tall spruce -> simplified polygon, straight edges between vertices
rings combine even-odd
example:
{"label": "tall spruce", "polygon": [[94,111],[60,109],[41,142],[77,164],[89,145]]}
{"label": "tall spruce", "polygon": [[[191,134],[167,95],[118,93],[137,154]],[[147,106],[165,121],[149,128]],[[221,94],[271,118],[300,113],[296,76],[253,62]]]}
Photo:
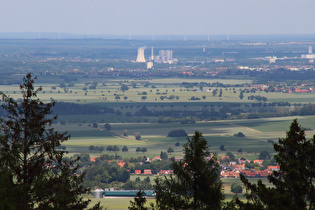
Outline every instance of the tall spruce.
{"label": "tall spruce", "polygon": [[55,104],[55,102],[45,104],[36,97],[41,88],[34,90],[34,79],[30,73],[23,78],[23,82],[20,86],[23,101],[19,102],[2,93],[1,93],[3,101],[2,107],[6,112],[6,116],[1,121],[1,132],[3,136],[0,139],[0,207],[2,209],[85,209],[89,203],[89,200],[83,200],[81,194],[87,191],[82,186],[83,176],[76,174],[78,168],[77,159],[69,161],[64,160],[65,151],[56,150],[61,143],[69,139],[68,133],[57,133],[51,126],[56,117],[49,118],[51,113],[51,109]]}
{"label": "tall spruce", "polygon": [[174,170],[174,176],[156,179],[156,190],[155,188],[157,208],[161,209],[221,209],[224,198],[222,186],[222,183],[219,178],[219,165],[216,161],[216,157],[214,154],[210,159],[210,151],[205,138],[197,130],[191,139],[187,138],[187,143],[183,145],[184,149],[184,156],[183,160],[177,161],[173,160],[172,166]]}
{"label": "tall spruce", "polygon": [[268,177],[269,182],[273,184],[273,187],[268,187],[259,180],[257,184],[250,183],[244,176],[240,177],[247,190],[245,196],[248,199],[246,204],[236,198],[236,202],[241,209],[311,209],[315,209],[315,190],[314,186],[315,170],[315,136],[309,140],[306,139],[305,132],[295,119],[292,123],[289,130],[286,135],[286,138],[279,139],[279,143],[274,143],[274,148],[277,153],[274,157],[280,168],[280,171],[275,171],[270,175]]}

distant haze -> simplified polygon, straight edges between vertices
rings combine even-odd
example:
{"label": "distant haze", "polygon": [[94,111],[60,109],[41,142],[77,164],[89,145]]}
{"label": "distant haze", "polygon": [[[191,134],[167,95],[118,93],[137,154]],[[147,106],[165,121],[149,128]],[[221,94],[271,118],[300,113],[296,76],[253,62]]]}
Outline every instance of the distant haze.
{"label": "distant haze", "polygon": [[229,34],[315,34],[315,11],[315,0],[193,0],[116,0],[112,1],[108,0],[29,0],[25,1],[15,0],[0,0],[2,6],[0,10],[0,32],[38,32],[88,34],[138,35],[198,35],[202,34],[206,35]]}

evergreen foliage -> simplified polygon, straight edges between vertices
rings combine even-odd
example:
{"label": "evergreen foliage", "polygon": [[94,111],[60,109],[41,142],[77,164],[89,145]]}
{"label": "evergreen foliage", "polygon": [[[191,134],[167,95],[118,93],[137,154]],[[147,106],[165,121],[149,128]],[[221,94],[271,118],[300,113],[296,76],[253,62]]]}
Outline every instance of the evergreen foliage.
{"label": "evergreen foliage", "polygon": [[172,165],[175,176],[165,177],[162,179],[158,178],[155,180],[156,184],[156,202],[158,209],[221,209],[222,204],[224,197],[222,190],[222,183],[219,178],[219,165],[216,161],[216,157],[215,155],[208,160],[207,157],[210,157],[210,151],[205,138],[197,130],[191,139],[187,138],[188,142],[183,145],[184,149],[184,159],[180,161],[173,160]]}
{"label": "evergreen foliage", "polygon": [[56,149],[63,142],[69,139],[68,133],[57,133],[51,126],[56,117],[48,118],[51,113],[51,109],[55,104],[55,102],[45,104],[38,99],[37,94],[41,89],[34,90],[34,78],[28,73],[19,87],[23,96],[21,102],[18,102],[2,93],[1,93],[4,103],[2,106],[7,114],[6,118],[1,120],[1,128],[3,136],[0,139],[0,209],[85,209],[89,203],[89,200],[83,200],[81,194],[88,191],[82,187],[83,175],[75,174],[79,166],[77,163],[78,159],[67,160],[63,157],[67,152]]}
{"label": "evergreen foliage", "polygon": [[247,203],[244,203],[238,199],[235,200],[241,209],[313,209],[315,202],[315,191],[314,187],[315,169],[315,136],[309,140],[306,139],[304,130],[302,130],[296,119],[291,124],[290,129],[287,133],[286,138],[279,139],[279,143],[274,144],[274,148],[277,153],[274,158],[280,167],[280,170],[274,172],[268,176],[269,183],[273,183],[274,187],[268,187],[259,180],[257,184],[252,184],[243,176],[240,177],[245,186],[247,191],[245,195],[247,199]]}
{"label": "evergreen foliage", "polygon": [[137,194],[138,195],[134,198],[134,202],[132,201],[130,201],[131,206],[127,208],[130,210],[149,210],[150,208],[144,206],[146,202],[146,198],[142,196],[144,192],[140,190]]}

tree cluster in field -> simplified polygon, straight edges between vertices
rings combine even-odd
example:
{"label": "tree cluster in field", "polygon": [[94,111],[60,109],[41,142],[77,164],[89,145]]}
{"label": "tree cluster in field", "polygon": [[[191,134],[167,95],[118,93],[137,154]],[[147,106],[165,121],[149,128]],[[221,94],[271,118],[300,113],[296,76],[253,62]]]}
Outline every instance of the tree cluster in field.
{"label": "tree cluster in field", "polygon": [[164,117],[160,116],[157,120],[156,122],[159,123],[170,123],[179,122],[181,124],[194,124],[195,122],[195,118],[191,117],[175,117],[177,118],[171,117]]}
{"label": "tree cluster in field", "polygon": [[209,83],[203,82],[197,83],[199,82],[182,82],[181,85],[181,87],[185,87],[186,89],[190,88],[199,87],[197,88],[203,87],[201,88],[208,87],[216,87],[216,88],[220,87],[224,88],[237,87],[243,87],[239,84],[225,84],[218,82]]}
{"label": "tree cluster in field", "polygon": [[140,140],[141,138],[141,134],[139,132],[135,132],[134,135],[136,140]]}
{"label": "tree cluster in field", "polygon": [[231,192],[236,193],[238,194],[243,192],[243,190],[242,186],[238,185],[240,184],[233,183],[231,186]]}
{"label": "tree cluster in field", "polygon": [[[175,100],[173,99],[179,100],[179,96],[171,95],[170,96],[166,97],[168,96],[160,96],[160,100],[168,99],[169,100]],[[155,93],[158,94],[163,94],[161,93]]]}
{"label": "tree cluster in field", "polygon": [[95,152],[102,153],[105,149],[105,147],[103,146],[95,146],[91,145],[90,144],[89,149],[91,152]]}
{"label": "tree cluster in field", "polygon": [[140,152],[144,153],[147,152],[147,148],[145,147],[137,147],[135,151],[138,153]]}
{"label": "tree cluster in field", "polygon": [[167,134],[167,137],[187,137],[188,135],[185,130],[181,129],[177,129],[175,130],[168,131],[170,132]]}
{"label": "tree cluster in field", "polygon": [[193,96],[189,99],[192,100],[201,100],[199,97]]}
{"label": "tree cluster in field", "polygon": [[109,183],[116,181],[119,182],[126,182],[130,177],[130,173],[124,166],[123,168],[119,166],[115,160],[113,160],[109,163],[110,162],[106,159],[101,158],[97,161],[95,161],[95,163],[89,167],[83,170],[85,174],[84,179],[84,186],[87,187],[96,188],[94,187],[100,188],[104,188],[109,186]]}
{"label": "tree cluster in field", "polygon": [[[92,152],[97,152],[101,153],[104,152],[105,148],[104,146],[99,146],[101,147],[97,146],[91,145],[90,144],[89,149]],[[114,152],[115,154],[116,157],[117,155],[117,154],[120,150],[120,149],[117,145],[111,146],[113,145],[110,145],[106,147],[106,151],[110,152]],[[127,146],[123,146],[121,150],[123,152],[128,152],[128,150],[129,150]]]}
{"label": "tree cluster in field", "polygon": [[58,102],[52,109],[53,114],[60,115],[79,114],[114,114],[115,112],[115,110],[111,108],[109,108],[105,106],[100,106],[89,104],[80,104],[64,102]]}
{"label": "tree cluster in field", "polygon": [[258,95],[254,96],[256,95],[251,95],[247,97],[249,101],[250,100],[253,100],[266,102],[267,100],[267,98],[263,96]]}
{"label": "tree cluster in field", "polygon": [[245,137],[245,134],[241,133],[243,132],[240,132],[236,133],[232,136],[239,137]]}

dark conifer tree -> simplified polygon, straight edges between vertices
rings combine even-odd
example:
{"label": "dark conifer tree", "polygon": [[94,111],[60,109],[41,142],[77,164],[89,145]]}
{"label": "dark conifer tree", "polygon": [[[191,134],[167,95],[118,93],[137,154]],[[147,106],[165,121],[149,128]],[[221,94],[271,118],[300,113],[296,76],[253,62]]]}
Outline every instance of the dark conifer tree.
{"label": "dark conifer tree", "polygon": [[259,180],[257,184],[252,184],[244,176],[240,177],[247,190],[246,196],[249,202],[244,203],[238,199],[235,200],[242,209],[314,209],[315,199],[315,190],[314,186],[315,170],[315,136],[309,140],[306,139],[305,132],[300,126],[296,119],[291,123],[290,129],[287,133],[286,138],[279,139],[279,143],[274,144],[274,148],[277,153],[274,158],[280,167],[280,170],[272,173],[268,178],[269,182],[275,186],[273,187],[268,187]]}
{"label": "dark conifer tree", "polygon": [[158,209],[221,209],[224,198],[222,186],[222,183],[219,178],[219,165],[216,161],[216,157],[215,155],[210,158],[210,151],[205,138],[197,130],[191,139],[187,138],[188,142],[183,145],[184,149],[184,159],[180,161],[173,160],[172,166],[174,170],[174,175],[169,178],[165,176],[165,179],[156,179],[156,201]]}
{"label": "dark conifer tree", "polygon": [[81,185],[83,176],[75,174],[78,168],[77,160],[66,161],[64,158],[65,151],[61,151],[56,148],[69,138],[68,133],[57,133],[51,126],[56,117],[51,118],[47,117],[51,114],[51,109],[56,102],[46,104],[39,100],[37,94],[42,88],[34,89],[34,80],[30,74],[27,74],[20,86],[20,90],[23,95],[22,101],[18,102],[2,93],[1,93],[4,103],[2,106],[7,115],[1,122],[1,131],[3,135],[0,139],[0,192],[1,196],[0,207],[2,209],[10,208],[15,209],[85,209],[89,203],[89,200],[83,200],[81,194],[87,192]]}

